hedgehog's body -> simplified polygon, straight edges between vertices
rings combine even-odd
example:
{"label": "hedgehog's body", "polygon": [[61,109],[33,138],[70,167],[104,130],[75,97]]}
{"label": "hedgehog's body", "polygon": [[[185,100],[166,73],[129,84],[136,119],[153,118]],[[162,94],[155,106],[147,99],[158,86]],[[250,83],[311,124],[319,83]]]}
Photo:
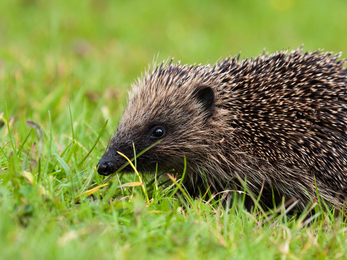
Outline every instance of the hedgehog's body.
{"label": "hedgehog's body", "polygon": [[312,199],[316,197],[315,182],[320,196],[335,206],[342,207],[347,191],[347,70],[343,68],[345,61],[336,61],[339,55],[331,56],[331,53],[303,53],[299,50],[288,54],[284,52],[276,53],[268,57],[264,55],[251,60],[240,61],[235,58],[225,60],[214,66],[181,66],[177,64],[158,67],[155,71],[139,80],[130,95],[128,105],[107,151],[100,161],[99,174],[109,175],[126,162],[116,151],[124,152],[128,157],[133,158],[132,141],[138,153],[165,135],[165,139],[137,159],[139,169],[145,171],[154,171],[157,163],[162,171],[173,169],[181,173],[184,165],[184,155],[187,159],[187,174],[185,184],[189,191],[193,193],[210,186],[214,193],[231,188],[241,180],[246,180],[247,188],[257,195],[263,193],[262,202],[272,202],[272,191],[279,200],[283,197],[287,200],[293,198],[300,199],[297,208],[301,209]]}

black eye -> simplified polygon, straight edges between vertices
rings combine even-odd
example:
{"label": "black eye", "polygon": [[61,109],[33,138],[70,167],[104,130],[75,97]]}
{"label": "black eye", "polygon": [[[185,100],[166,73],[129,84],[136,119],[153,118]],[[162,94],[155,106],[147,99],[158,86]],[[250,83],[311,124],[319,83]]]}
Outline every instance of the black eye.
{"label": "black eye", "polygon": [[156,127],[153,131],[151,135],[151,137],[158,138],[164,137],[165,133],[165,130],[161,127]]}

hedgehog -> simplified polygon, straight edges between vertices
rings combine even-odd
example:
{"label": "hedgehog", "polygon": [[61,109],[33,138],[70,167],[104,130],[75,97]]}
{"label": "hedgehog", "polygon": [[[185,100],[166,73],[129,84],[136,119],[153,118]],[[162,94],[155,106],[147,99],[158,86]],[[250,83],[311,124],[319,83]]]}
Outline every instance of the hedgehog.
{"label": "hedgehog", "polygon": [[118,151],[130,158],[134,156],[134,146],[137,154],[161,139],[160,142],[148,150],[137,159],[138,170],[146,173],[163,172],[173,169],[180,175],[185,170],[184,186],[191,195],[197,197],[208,190],[215,194],[230,190],[238,190],[243,187],[254,195],[259,197],[262,204],[270,207],[280,202],[296,200],[296,210],[302,210],[319,197],[332,207],[337,208],[343,207],[347,191],[347,71],[344,67],[346,60],[338,60],[342,53],[316,51],[303,53],[302,48],[292,51],[278,51],[270,55],[265,53],[254,58],[242,60],[237,56],[227,58],[213,65],[181,65],[180,63],[164,62],[147,72],[132,85],[132,90],[128,96],[128,103],[120,120],[118,127],[98,165],[98,173],[102,175],[110,175],[127,162]]}

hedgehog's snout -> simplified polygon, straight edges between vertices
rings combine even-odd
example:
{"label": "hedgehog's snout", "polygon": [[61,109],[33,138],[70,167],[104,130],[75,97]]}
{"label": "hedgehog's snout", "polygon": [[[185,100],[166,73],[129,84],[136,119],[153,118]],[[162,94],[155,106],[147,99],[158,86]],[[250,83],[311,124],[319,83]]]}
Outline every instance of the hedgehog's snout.
{"label": "hedgehog's snout", "polygon": [[101,158],[98,163],[97,165],[98,169],[98,173],[105,176],[109,175],[115,172],[117,169],[116,165],[109,159],[107,159]]}

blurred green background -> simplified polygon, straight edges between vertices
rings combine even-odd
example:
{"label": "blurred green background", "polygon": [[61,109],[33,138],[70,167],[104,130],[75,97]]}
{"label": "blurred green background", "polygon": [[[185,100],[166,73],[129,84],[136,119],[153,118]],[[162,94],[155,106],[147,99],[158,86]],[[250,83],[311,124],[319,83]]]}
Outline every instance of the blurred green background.
{"label": "blurred green background", "polygon": [[194,0],[156,1],[138,0],[122,1],[100,0],[0,0],[0,113],[5,111],[5,99],[10,117],[14,116],[46,124],[50,110],[54,124],[66,120],[68,100],[71,101],[73,112],[78,113],[84,105],[86,119],[101,125],[106,118],[110,118],[114,129],[126,102],[126,92],[134,80],[156,59],[160,61],[172,57],[185,63],[214,63],[219,59],[240,53],[242,58],[259,55],[265,49],[269,52],[285,49],[295,49],[304,44],[304,51],[321,48],[327,51],[345,52],[343,57],[347,58],[347,0],[322,1],[318,0],[246,0],[218,1]]}

